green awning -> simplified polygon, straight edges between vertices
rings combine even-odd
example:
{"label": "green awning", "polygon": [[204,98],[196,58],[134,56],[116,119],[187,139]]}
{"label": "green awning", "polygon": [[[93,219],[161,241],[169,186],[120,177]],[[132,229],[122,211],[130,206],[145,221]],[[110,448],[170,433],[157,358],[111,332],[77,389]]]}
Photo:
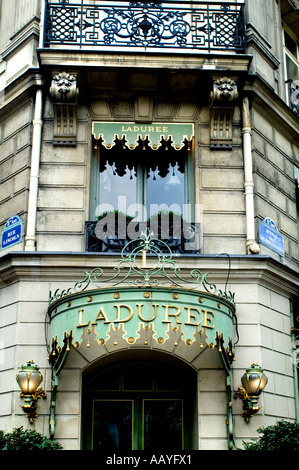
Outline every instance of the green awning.
{"label": "green awning", "polygon": [[135,149],[140,139],[144,141],[148,139],[148,145],[154,150],[158,149],[161,145],[162,140],[171,141],[171,145],[177,150],[180,150],[183,146],[186,140],[191,141],[194,135],[194,123],[145,123],[119,122],[93,122],[92,127],[92,134],[96,140],[102,139],[102,143],[108,150],[114,146],[117,139],[121,140],[125,139],[127,147],[131,149]]}
{"label": "green awning", "polygon": [[96,289],[69,294],[55,301],[49,306],[50,322],[50,336],[57,339],[58,346],[63,347],[64,333],[72,330],[72,343],[76,348],[83,344],[83,332],[89,332],[99,346],[105,345],[111,335],[117,333],[118,341],[122,340],[130,344],[149,345],[153,342],[160,344],[171,340],[175,346],[182,340],[188,347],[195,343],[200,349],[205,343],[211,347],[217,346],[218,338],[222,338],[226,349],[233,337],[233,315],[234,307],[231,302],[216,295],[201,291],[161,286],[151,287],[118,286]]}

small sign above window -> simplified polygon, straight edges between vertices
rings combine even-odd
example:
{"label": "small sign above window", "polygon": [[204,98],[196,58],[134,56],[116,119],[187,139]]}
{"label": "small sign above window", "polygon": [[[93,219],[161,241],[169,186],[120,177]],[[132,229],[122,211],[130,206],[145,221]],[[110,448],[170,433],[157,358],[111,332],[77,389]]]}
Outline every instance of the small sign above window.
{"label": "small sign above window", "polygon": [[140,139],[144,141],[148,139],[148,145],[155,150],[159,148],[162,140],[168,141],[171,140],[171,144],[176,150],[180,150],[184,145],[185,141],[191,141],[194,135],[194,124],[190,123],[157,123],[145,124],[130,122],[93,122],[92,127],[92,133],[95,139],[97,140],[101,139],[104,146],[108,149],[112,148],[114,146],[117,139],[126,139],[126,146],[131,149],[135,149]]}

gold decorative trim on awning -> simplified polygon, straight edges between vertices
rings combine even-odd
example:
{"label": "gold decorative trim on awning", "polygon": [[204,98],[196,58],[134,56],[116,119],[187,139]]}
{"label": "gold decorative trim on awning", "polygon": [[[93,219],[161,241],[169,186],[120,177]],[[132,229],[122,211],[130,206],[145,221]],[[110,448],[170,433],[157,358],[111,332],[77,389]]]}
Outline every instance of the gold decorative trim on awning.
{"label": "gold decorative trim on awning", "polygon": [[194,135],[194,123],[151,123],[115,122],[92,122],[92,134],[96,140],[102,139],[101,140],[106,149],[110,149],[114,146],[117,139],[121,140],[125,140],[125,145],[131,150],[135,149],[140,139],[143,141],[148,141],[148,145],[154,150],[156,150],[160,147],[163,140],[166,141],[171,142],[171,146],[178,150],[180,150],[184,145],[186,140],[190,142]]}

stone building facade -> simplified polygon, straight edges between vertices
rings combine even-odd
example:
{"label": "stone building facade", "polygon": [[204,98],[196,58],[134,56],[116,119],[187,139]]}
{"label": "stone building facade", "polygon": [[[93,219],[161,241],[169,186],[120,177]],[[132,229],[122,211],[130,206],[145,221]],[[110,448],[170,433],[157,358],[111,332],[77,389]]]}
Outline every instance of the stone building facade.
{"label": "stone building facade", "polygon": [[[128,405],[133,449],[152,448],[154,424],[145,424],[147,414],[154,418],[164,411],[152,404],[177,403],[170,410],[181,423],[171,439],[184,449],[198,450],[240,448],[243,441],[255,437],[257,428],[284,419],[298,422],[298,360],[296,353],[298,330],[298,106],[299,66],[297,0],[264,0],[181,3],[171,2],[118,2],[82,1],[2,0],[0,15],[0,204],[1,249],[0,266],[0,394],[0,430],[27,425],[58,440],[65,449],[99,448],[104,424],[111,419],[117,428],[121,407]],[[193,287],[189,272],[209,273],[196,292],[201,298],[227,305],[231,314],[227,324],[210,308],[193,310],[185,304],[170,313],[167,297],[174,285],[158,271],[158,282],[125,290],[136,273],[116,287],[113,277],[126,242],[135,237],[101,237],[100,214],[117,210],[114,223],[122,213],[127,213],[137,239],[156,209],[180,213],[193,236],[178,245],[166,238],[181,277],[189,281],[176,294],[187,299]],[[47,398],[38,402],[38,418],[30,425],[24,413],[15,374],[30,359],[39,365]],[[137,292],[134,306],[144,304],[147,292],[153,300],[163,284],[166,307],[156,307],[155,331],[168,322],[172,332],[156,338],[147,321],[128,338],[129,321],[121,320],[120,304],[130,312],[130,292]],[[241,385],[241,376],[252,363],[259,363],[269,380],[259,400],[260,409],[247,423],[242,416],[243,401],[233,396]],[[187,328],[203,310],[207,313],[190,342],[186,341]],[[103,273],[93,286],[78,286],[87,273]],[[122,305],[114,298],[110,307],[99,308],[111,293],[120,295]],[[102,408],[120,410],[108,418]],[[97,329],[109,323],[106,337]],[[93,317],[85,316],[94,302]]]}

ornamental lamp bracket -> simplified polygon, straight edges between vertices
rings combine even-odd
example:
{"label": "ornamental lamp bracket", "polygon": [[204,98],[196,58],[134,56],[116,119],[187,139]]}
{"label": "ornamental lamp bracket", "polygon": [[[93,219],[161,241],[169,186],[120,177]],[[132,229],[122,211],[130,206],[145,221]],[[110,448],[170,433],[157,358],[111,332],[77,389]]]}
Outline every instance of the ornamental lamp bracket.
{"label": "ornamental lamp bracket", "polygon": [[26,364],[22,365],[21,369],[16,376],[16,380],[21,390],[20,396],[24,399],[24,404],[21,409],[26,413],[30,423],[32,424],[38,416],[36,412],[37,406],[37,400],[41,398],[45,399],[47,396],[43,389],[42,389],[40,385],[43,380],[43,376],[39,371],[39,367],[32,361],[28,361]]}
{"label": "ornamental lamp bracket", "polygon": [[248,423],[253,415],[257,413],[261,409],[258,405],[259,396],[264,389],[268,381],[268,379],[263,370],[257,363],[253,363],[245,372],[241,379],[242,385],[234,395],[234,398],[239,398],[243,400],[243,415],[244,421]]}

